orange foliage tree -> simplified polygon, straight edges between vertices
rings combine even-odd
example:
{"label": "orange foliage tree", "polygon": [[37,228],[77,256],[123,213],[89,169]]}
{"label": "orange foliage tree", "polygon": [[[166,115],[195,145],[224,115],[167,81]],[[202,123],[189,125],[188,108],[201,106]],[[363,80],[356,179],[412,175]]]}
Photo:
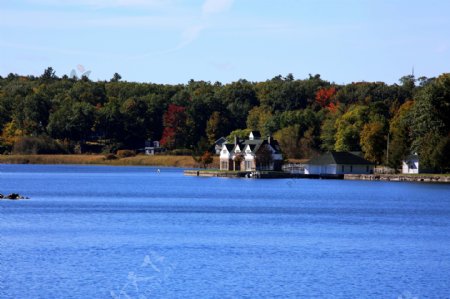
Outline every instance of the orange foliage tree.
{"label": "orange foliage tree", "polygon": [[319,89],[316,93],[315,99],[318,104],[323,108],[326,107],[332,103],[334,96],[336,93],[336,89],[335,87],[331,87],[329,88],[323,88]]}

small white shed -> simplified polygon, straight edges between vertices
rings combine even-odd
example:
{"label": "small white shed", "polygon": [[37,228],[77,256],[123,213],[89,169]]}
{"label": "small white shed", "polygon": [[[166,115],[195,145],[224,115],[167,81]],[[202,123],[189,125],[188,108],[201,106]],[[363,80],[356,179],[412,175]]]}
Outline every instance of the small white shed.
{"label": "small white shed", "polygon": [[420,173],[419,170],[419,157],[417,154],[413,154],[408,156],[402,161],[402,173],[405,174],[416,174]]}

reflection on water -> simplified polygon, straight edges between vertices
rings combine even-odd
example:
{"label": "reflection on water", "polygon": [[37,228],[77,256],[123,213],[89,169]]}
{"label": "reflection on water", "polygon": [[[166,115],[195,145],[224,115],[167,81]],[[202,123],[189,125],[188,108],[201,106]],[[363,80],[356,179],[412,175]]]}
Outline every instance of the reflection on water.
{"label": "reflection on water", "polygon": [[232,298],[237,297],[322,298],[446,298],[450,292],[447,275],[450,271],[450,185],[323,180],[263,180],[184,177],[180,169],[137,167],[7,165],[0,165],[0,193],[18,192],[32,198],[24,201],[0,201],[0,298]]}

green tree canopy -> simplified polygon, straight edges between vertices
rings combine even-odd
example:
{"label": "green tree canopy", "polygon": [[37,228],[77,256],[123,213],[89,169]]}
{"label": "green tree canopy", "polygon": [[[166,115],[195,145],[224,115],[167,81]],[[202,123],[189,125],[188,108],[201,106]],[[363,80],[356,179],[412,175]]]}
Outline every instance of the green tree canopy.
{"label": "green tree canopy", "polygon": [[360,138],[360,133],[368,119],[368,114],[369,110],[367,106],[353,105],[350,109],[339,118],[337,119],[336,124],[337,131],[336,132],[336,137],[335,150],[340,151],[361,151]]}

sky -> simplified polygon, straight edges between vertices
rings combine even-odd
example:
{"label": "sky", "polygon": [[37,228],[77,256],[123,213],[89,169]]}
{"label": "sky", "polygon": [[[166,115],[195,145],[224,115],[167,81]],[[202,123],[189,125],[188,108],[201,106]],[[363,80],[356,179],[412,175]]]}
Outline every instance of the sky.
{"label": "sky", "polygon": [[413,71],[416,76],[434,77],[450,71],[450,1],[446,0],[276,0],[80,0],[0,0],[0,77],[11,73],[40,76],[46,68],[52,66],[58,76],[75,72],[79,76],[88,73],[91,80],[109,80],[117,71],[125,81],[149,82],[167,84],[187,83],[190,79],[227,83],[243,79],[251,81],[264,81],[279,75],[285,76],[291,72],[297,79],[308,78],[309,74],[320,74],[323,79],[340,84],[363,81],[381,81],[392,84]]}

